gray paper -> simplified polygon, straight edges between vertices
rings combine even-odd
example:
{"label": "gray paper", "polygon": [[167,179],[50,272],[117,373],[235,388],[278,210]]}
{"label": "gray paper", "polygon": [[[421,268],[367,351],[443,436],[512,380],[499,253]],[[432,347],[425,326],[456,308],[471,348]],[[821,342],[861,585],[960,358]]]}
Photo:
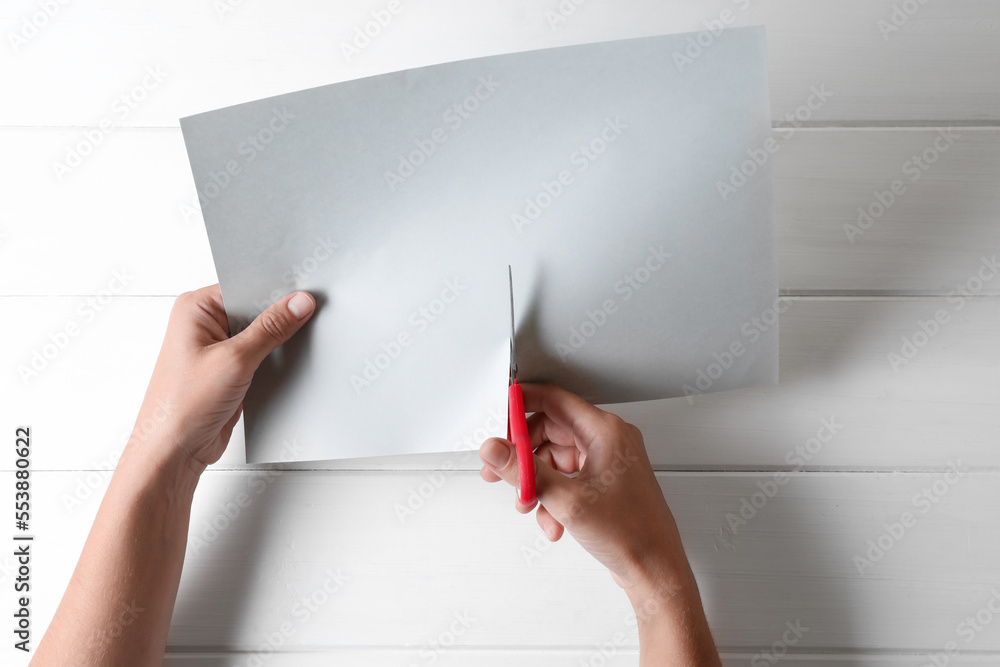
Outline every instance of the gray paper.
{"label": "gray paper", "polygon": [[729,29],[691,58],[690,35],[662,36],[517,53],[408,70],[296,92],[183,118],[181,124],[233,334],[276,299],[298,288],[311,291],[321,304],[312,321],[258,370],[245,403],[247,461],[310,460],[452,450],[476,445],[489,435],[505,435],[509,320],[507,265],[512,265],[521,381],[552,381],[597,403],[649,400],[777,382],[776,276],[770,162],[776,147],[771,139],[763,28]]}

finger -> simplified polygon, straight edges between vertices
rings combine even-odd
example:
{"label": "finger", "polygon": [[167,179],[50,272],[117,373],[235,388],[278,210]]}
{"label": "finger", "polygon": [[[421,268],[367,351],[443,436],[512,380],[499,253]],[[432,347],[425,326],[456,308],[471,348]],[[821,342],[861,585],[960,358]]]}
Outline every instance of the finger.
{"label": "finger", "polygon": [[[226,339],[228,335],[228,323],[219,285],[217,284],[180,294],[174,302],[170,317],[170,328],[183,330],[187,334],[181,338],[186,340],[190,339],[200,345],[204,345]],[[206,331],[210,333],[209,339],[205,340],[203,335]]]}
{"label": "finger", "polygon": [[558,424],[542,412],[536,412],[526,419],[532,445],[536,448],[546,442],[551,442],[563,445],[576,446],[575,437],[571,428],[565,425]]}
{"label": "finger", "polygon": [[481,478],[490,483],[494,483],[502,480],[499,476],[488,467],[484,466],[480,471]]}
{"label": "finger", "polygon": [[244,330],[231,339],[232,343],[255,369],[264,358],[298,331],[315,310],[316,301],[308,292],[294,292],[280,299],[263,312]]}
{"label": "finger", "polygon": [[238,422],[242,413],[243,406],[242,401],[237,409],[220,431],[223,442],[228,443],[235,426]]}
{"label": "finger", "polygon": [[[571,505],[574,494],[574,481],[551,467],[539,457],[535,455],[536,493],[538,501],[558,507]],[[480,449],[480,456],[486,467],[516,489],[520,489],[520,474],[513,443],[501,438],[489,438]],[[528,512],[534,505],[526,506],[516,502],[517,511]]]}
{"label": "finger", "polygon": [[203,309],[211,316],[220,327],[223,332],[228,332],[229,325],[219,283],[199,289],[192,294],[197,298],[199,303],[204,303],[207,307]]}
{"label": "finger", "polygon": [[552,384],[526,383],[522,385],[525,409],[529,412],[542,412],[557,425],[569,428],[573,434],[577,446],[586,450],[594,440],[608,414],[575,394]]}
{"label": "finger", "polygon": [[514,503],[515,510],[522,514],[527,514],[531,512],[535,507],[539,505],[537,498],[529,505],[521,503],[517,494],[515,494]]}
{"label": "finger", "polygon": [[539,506],[536,515],[536,520],[539,526],[543,531],[551,542],[558,541],[562,536],[564,532],[564,528],[562,524],[552,516],[544,506]]}
{"label": "finger", "polygon": [[587,456],[583,452],[574,446],[564,446],[551,443],[545,443],[535,450],[535,454],[553,468],[564,474],[571,475],[580,471]]}
{"label": "finger", "polygon": [[490,441],[486,440],[481,446],[479,451],[480,457],[484,464],[482,469],[480,471],[480,477],[490,483],[501,481],[502,478],[497,474],[494,467],[487,463],[484,452],[485,452]]}

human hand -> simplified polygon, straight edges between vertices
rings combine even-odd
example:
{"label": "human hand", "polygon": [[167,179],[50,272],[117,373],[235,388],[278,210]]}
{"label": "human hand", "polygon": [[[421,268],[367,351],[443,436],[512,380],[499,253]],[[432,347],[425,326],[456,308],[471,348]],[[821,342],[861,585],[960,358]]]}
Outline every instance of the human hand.
{"label": "human hand", "polygon": [[[526,411],[534,412],[527,421],[535,456],[538,505],[536,520],[549,539],[556,542],[567,528],[579,544],[610,570],[615,581],[625,589],[634,603],[667,599],[676,593],[697,592],[674,520],[652,469],[639,428],[552,384],[522,384]],[[508,440],[493,437],[484,442],[479,451],[484,465],[480,474],[488,483],[503,480],[518,488],[519,472],[513,446]],[[534,507],[520,504],[515,495],[515,507],[524,514]]]}
{"label": "human hand", "polygon": [[301,328],[315,310],[315,299],[306,292],[295,292],[280,299],[257,317],[245,330],[230,338],[220,287],[216,285],[178,295],[171,312],[166,333],[129,444],[139,445],[158,462],[179,463],[199,476],[206,466],[217,461],[224,451],[241,413],[243,400],[254,373],[264,358]]}

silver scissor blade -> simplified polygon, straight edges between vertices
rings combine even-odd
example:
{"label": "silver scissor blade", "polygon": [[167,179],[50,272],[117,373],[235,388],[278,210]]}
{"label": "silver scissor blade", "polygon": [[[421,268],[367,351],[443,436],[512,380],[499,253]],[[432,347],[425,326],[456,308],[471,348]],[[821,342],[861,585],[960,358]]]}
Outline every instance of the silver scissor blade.
{"label": "silver scissor blade", "polygon": [[512,274],[511,265],[508,265],[510,298],[511,322],[510,349],[510,377],[511,381],[515,380],[517,373],[515,338],[514,306],[513,297]]}

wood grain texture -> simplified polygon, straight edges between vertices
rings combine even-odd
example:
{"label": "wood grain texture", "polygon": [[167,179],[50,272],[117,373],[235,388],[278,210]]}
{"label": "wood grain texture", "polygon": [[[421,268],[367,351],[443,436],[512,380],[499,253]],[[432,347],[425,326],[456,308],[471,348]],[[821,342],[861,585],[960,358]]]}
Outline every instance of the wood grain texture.
{"label": "wood grain texture", "polygon": [[[784,293],[885,294],[946,294],[975,279],[984,256],[992,260],[1000,250],[1000,128],[943,128],[882,130],[872,129],[775,131],[775,136],[781,147],[775,155],[775,196],[780,286]],[[1000,279],[992,279],[979,286],[979,294],[1000,294]]]}
{"label": "wood grain texture", "polygon": [[[709,469],[914,470],[942,468],[950,458],[961,457],[965,465],[979,468],[1000,466],[996,437],[1000,429],[1000,351],[995,340],[1000,321],[1000,297],[981,297],[963,301],[960,309],[945,298],[785,298],[787,309],[781,317],[780,385],[610,407],[643,430],[653,464],[662,469]],[[100,470],[112,467],[131,429],[165,330],[172,298],[115,297],[89,320],[82,314],[90,310],[87,297],[9,297],[1,300],[8,315],[21,326],[0,329],[0,344],[13,351],[0,382],[12,419],[36,424],[40,446],[32,463],[38,469]],[[402,456],[301,464],[292,467],[392,470],[478,469],[478,457],[467,450],[451,454]],[[923,342],[921,322],[927,327],[941,309],[950,319],[907,361],[894,368],[888,354],[903,356],[904,340]],[[242,437],[237,434],[219,466],[238,466],[243,456]],[[37,375],[22,381],[17,373],[31,367],[36,352],[54,355]],[[70,322],[80,329],[58,352],[53,342]],[[442,443],[442,451],[479,447],[471,438],[468,443]],[[750,340],[734,331],[734,340]]]}
{"label": "wood grain texture", "polygon": [[[782,120],[806,102],[812,87],[826,85],[835,96],[807,117],[810,122],[833,123],[853,122],[994,121],[1000,118],[1000,79],[987,75],[1000,65],[1000,8],[989,0],[951,0],[946,3],[921,3],[913,15],[896,17],[899,30],[882,31],[879,21],[892,23],[894,0],[684,0],[668,3],[646,0],[612,3],[587,3],[562,21],[550,19],[559,2],[481,2],[473,6],[453,0],[401,5],[405,8],[357,55],[347,59],[342,48],[385,2],[340,4],[303,0],[279,4],[241,3],[231,12],[218,12],[212,3],[184,0],[165,5],[116,1],[65,7],[15,50],[8,37],[6,58],[18,66],[3,69],[0,87],[26,95],[0,110],[0,126],[94,126],[104,117],[128,126],[176,126],[180,116],[313,86],[422,65],[530,49],[684,31],[700,31],[724,22],[731,26],[764,23],[768,28],[773,117]],[[161,80],[122,118],[114,108],[115,100],[142,83],[148,66],[162,70]],[[39,9],[30,0],[4,2],[0,18],[14,35],[25,32],[24,21]]]}
{"label": "wood grain texture", "polygon": [[[780,149],[774,159],[780,289],[796,297],[781,318],[781,386],[614,407],[642,428],[664,492],[677,516],[727,667],[750,665],[796,621],[810,628],[778,664],[812,667],[924,667],[953,640],[961,651],[948,665],[1000,665],[1000,621],[986,606],[1000,585],[996,515],[1000,509],[999,281],[985,280],[968,301],[943,296],[971,280],[1000,244],[1000,4],[992,0],[928,1],[890,27],[898,0],[637,0],[583,3],[561,21],[556,1],[408,3],[382,34],[348,62],[340,47],[386,3],[244,2],[220,14],[221,2],[69,3],[21,45],[14,42],[44,2],[11,0],[0,7],[5,40],[0,86],[12,103],[0,106],[0,280],[3,428],[30,422],[35,432],[35,631],[40,637],[64,590],[148,381],[174,294],[216,281],[177,120],[182,116],[262,97],[405,68],[513,51],[707,28],[714,22],[767,25],[772,114]],[[531,519],[512,512],[510,490],[480,482],[473,452],[330,462],[315,470],[268,471],[240,465],[242,441],[237,435],[222,462],[206,474],[196,499],[189,549],[165,665],[182,667],[362,665],[611,666],[638,664],[627,601],[603,570],[570,539],[550,547]],[[894,370],[887,355],[916,338],[940,308],[949,317],[907,363]],[[344,584],[303,621],[300,604],[339,570]],[[926,170],[912,165],[948,126],[958,135]],[[58,346],[39,376],[23,382],[16,370],[49,344]],[[53,167],[82,142],[96,145],[61,178]],[[860,573],[853,557],[867,555],[870,540],[892,545]],[[0,664],[24,666],[27,657],[3,644]],[[14,559],[0,555],[0,586],[9,587]],[[906,190],[875,216],[894,179]],[[968,470],[955,485],[945,482],[950,461]],[[817,87],[830,97],[813,110],[803,107]],[[868,229],[856,230],[860,207],[874,214]],[[917,520],[894,538],[904,511]],[[274,655],[265,647],[291,622]],[[968,618],[979,614],[982,629],[969,634]],[[80,330],[58,347],[68,323]],[[91,299],[125,282],[111,299]],[[777,485],[776,470],[791,471],[786,484]],[[114,129],[91,142],[102,122]]]}
{"label": "wood grain texture", "polygon": [[[638,665],[638,652],[622,649],[613,654],[610,647],[596,646],[589,650],[451,650],[443,652],[431,663],[411,651],[400,650],[394,651],[377,650],[358,651],[342,650],[314,653],[277,654],[267,659],[266,664],[272,667],[394,667],[434,664],[440,667],[454,667],[472,665],[479,667],[508,667],[515,664],[527,667],[589,667],[596,664],[605,667],[622,667]],[[929,663],[926,656],[844,655],[814,655],[795,653],[783,658],[780,664],[790,667],[803,665],[807,667],[924,667]],[[175,654],[167,656],[164,667],[234,667],[247,665],[251,654],[222,653],[202,654]],[[1000,658],[996,653],[984,655],[952,657],[948,664],[957,667],[972,665],[995,665]],[[723,654],[724,667],[746,667],[757,654]]]}
{"label": "wood grain texture", "polygon": [[[780,286],[785,294],[945,294],[975,277],[983,256],[991,258],[1000,247],[1000,129],[952,128],[959,137],[914,181],[912,158],[933,147],[938,129],[823,129],[775,130],[779,148],[774,160],[777,245]],[[124,129],[108,136],[82,164],[59,180],[51,167],[81,135],[79,130],[0,128],[0,144],[9,158],[0,165],[0,175],[10,187],[0,206],[0,295],[94,294],[106,287],[115,270],[126,270],[132,276],[122,293],[131,295],[176,294],[217,280],[179,129]],[[905,192],[865,229],[858,226],[859,208],[878,213],[879,199],[897,179],[905,184]],[[1000,294],[1000,278],[981,284],[979,294]]]}
{"label": "wood grain texture", "polygon": [[[436,641],[491,651],[509,645],[513,637],[522,649],[589,649],[621,634],[620,649],[636,648],[627,600],[600,565],[569,539],[550,545],[532,520],[513,511],[511,488],[487,485],[472,472],[450,472],[424,506],[401,519],[396,504],[405,501],[407,489],[425,481],[420,473],[298,471],[277,473],[209,472],[202,481],[195,500],[187,558],[170,637],[171,651],[258,651],[275,631],[283,634],[283,651],[384,648],[417,651],[433,648]],[[789,621],[803,630],[794,650],[816,654],[835,646],[863,653],[926,653],[955,641],[965,654],[1000,651],[1000,622],[985,623],[970,637],[963,622],[987,606],[997,588],[995,515],[1000,508],[997,473],[962,472],[949,482],[945,473],[796,473],[762,501],[754,495],[775,478],[771,474],[659,473],[660,483],[676,517],[701,589],[716,640],[726,651],[752,655],[781,640]],[[85,536],[93,510],[68,511],[57,503],[60,492],[74,485],[74,472],[37,473],[37,532],[60,537],[58,549],[51,539],[38,543],[37,571],[47,573],[35,598],[37,629],[46,625]],[[866,557],[870,540],[888,545],[883,555],[859,572],[855,556]],[[745,499],[758,509],[742,523],[733,523]],[[910,526],[891,536],[905,511],[917,517]],[[936,502],[914,501],[929,492]],[[720,528],[735,525],[720,539]],[[307,615],[304,600],[314,601]]]}

